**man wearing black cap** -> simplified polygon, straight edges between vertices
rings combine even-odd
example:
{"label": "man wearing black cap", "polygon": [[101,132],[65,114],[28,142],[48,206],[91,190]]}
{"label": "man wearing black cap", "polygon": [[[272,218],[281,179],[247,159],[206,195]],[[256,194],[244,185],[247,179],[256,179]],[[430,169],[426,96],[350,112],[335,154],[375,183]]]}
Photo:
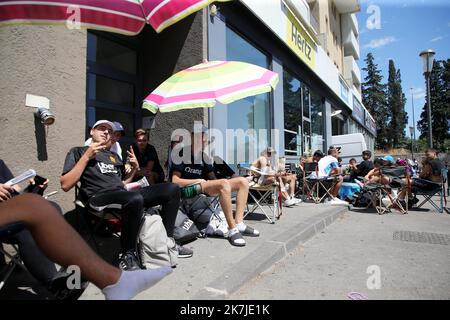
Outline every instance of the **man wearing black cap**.
{"label": "man wearing black cap", "polygon": [[[213,162],[203,151],[207,143],[207,128],[203,127],[199,130],[191,131],[191,156],[188,161],[177,163],[173,160],[173,172],[172,181],[182,187],[197,184],[201,193],[211,196],[219,196],[220,205],[225,215],[228,226],[228,239],[231,244],[235,246],[245,246],[246,243],[242,235],[251,236],[255,237],[259,236],[259,231],[247,225],[243,222],[244,211],[248,196],[249,189],[248,182],[245,178],[239,177],[228,179],[216,179],[214,172]],[[237,191],[236,210],[235,218],[233,216],[231,197],[231,192]]]}

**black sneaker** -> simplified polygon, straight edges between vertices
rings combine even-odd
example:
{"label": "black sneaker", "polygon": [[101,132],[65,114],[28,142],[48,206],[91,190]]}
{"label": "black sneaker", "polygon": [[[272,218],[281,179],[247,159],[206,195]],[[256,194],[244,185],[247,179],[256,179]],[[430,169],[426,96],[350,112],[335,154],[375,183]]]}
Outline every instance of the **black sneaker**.
{"label": "black sneaker", "polygon": [[73,301],[77,300],[83,293],[88,286],[89,282],[82,279],[80,280],[80,284],[79,288],[75,288],[71,289],[68,288],[68,282],[70,274],[66,273],[64,269],[61,269],[52,280],[48,288],[53,295],[56,300],[64,300]]}
{"label": "black sneaker", "polygon": [[138,270],[141,269],[140,265],[136,256],[133,252],[129,251],[125,252],[127,253],[122,253],[119,257],[116,264],[121,270],[130,271]]}
{"label": "black sneaker", "polygon": [[189,258],[193,256],[193,250],[190,249],[182,246],[178,244],[177,243],[178,257],[181,258]]}

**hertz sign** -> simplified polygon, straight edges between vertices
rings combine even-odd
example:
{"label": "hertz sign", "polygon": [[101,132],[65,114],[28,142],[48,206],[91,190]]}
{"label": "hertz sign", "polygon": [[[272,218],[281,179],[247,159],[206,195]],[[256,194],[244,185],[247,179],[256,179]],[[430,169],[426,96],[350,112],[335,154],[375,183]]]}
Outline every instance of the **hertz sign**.
{"label": "hertz sign", "polygon": [[314,70],[315,63],[315,44],[307,34],[304,29],[290,11],[291,10],[287,10],[287,15],[288,19],[286,37],[286,41],[289,46],[301,60],[307,64],[310,68]]}

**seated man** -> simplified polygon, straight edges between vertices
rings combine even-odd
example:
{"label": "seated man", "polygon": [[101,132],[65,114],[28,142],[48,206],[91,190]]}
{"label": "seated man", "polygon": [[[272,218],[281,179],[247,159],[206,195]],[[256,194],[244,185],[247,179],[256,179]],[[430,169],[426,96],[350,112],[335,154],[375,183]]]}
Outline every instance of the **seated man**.
{"label": "seated man", "polygon": [[[339,153],[338,148],[330,147],[328,151],[328,155],[320,159],[318,163],[318,178],[330,177],[341,174],[337,158]],[[329,202],[329,204],[334,205],[349,205],[349,203],[338,198],[337,197],[339,193],[340,188],[343,181],[343,176],[337,176],[334,178],[339,180],[334,186],[330,193],[333,197]],[[327,181],[325,185],[329,182]],[[332,183],[331,181],[328,183]]]}
{"label": "seated man", "polygon": [[364,178],[364,185],[370,184],[379,183],[381,178],[381,173],[380,168],[382,167],[383,161],[381,158],[378,158],[373,161],[374,168],[368,172],[368,173]]}
{"label": "seated man", "polygon": [[[169,237],[173,237],[174,225],[180,202],[180,191],[177,185],[166,183],[142,188],[137,192],[127,191],[124,186],[132,180],[139,166],[132,148],[128,151],[128,159],[132,168],[128,174],[124,175],[124,166],[118,155],[110,151],[113,124],[106,120],[98,120],[91,131],[92,143],[88,146],[72,148],[67,155],[60,181],[62,189],[67,192],[80,181],[80,193],[92,209],[101,210],[108,206],[114,206],[122,216],[121,247],[121,253],[118,260],[119,266],[124,270],[132,270],[140,268],[135,252],[140,228],[145,207],[162,205],[161,217]],[[192,256],[192,252],[188,255],[184,255],[184,249],[189,249],[178,246],[180,257]]]}
{"label": "seated man", "polygon": [[150,184],[161,183],[165,181],[165,175],[162,167],[160,164],[159,158],[156,150],[154,146],[149,143],[148,132],[144,129],[137,129],[135,135],[136,143],[132,146],[140,167],[137,171],[134,180],[138,180],[145,176]]}
{"label": "seated man", "polygon": [[343,169],[344,174],[345,174],[343,182],[353,182],[354,180],[357,176],[357,170],[358,172],[356,160],[355,158],[351,158],[349,161],[349,165],[344,168]]}
{"label": "seated man", "polygon": [[425,151],[425,159],[423,167],[421,172],[419,175],[419,179],[421,179],[437,183],[441,183],[441,170],[445,168],[443,162],[437,158],[437,151],[430,148]]}
{"label": "seated man", "polygon": [[362,154],[363,161],[357,166],[357,170],[355,170],[356,177],[358,176],[365,177],[374,167],[374,163],[370,160],[372,155],[371,151],[367,150],[364,150]]}
{"label": "seated man", "polygon": [[[192,131],[191,136],[191,157],[189,161],[179,163],[173,162],[173,172],[172,181],[181,187],[185,187],[193,184],[197,184],[199,193],[203,193],[210,196],[219,196],[219,201],[228,225],[228,238],[230,243],[235,246],[245,246],[246,243],[242,235],[253,236],[259,236],[259,231],[248,226],[244,223],[243,218],[249,190],[248,181],[242,177],[238,177],[230,179],[216,179],[212,162],[204,153],[204,148],[207,141],[206,130],[208,129],[204,128],[199,132]],[[233,216],[231,197],[233,191],[237,191],[235,219]]]}
{"label": "seated man", "polygon": [[[269,184],[276,182],[281,186],[281,190],[284,201],[283,204],[284,206],[288,207],[292,206],[301,202],[301,199],[295,198],[295,192],[296,180],[297,178],[295,174],[289,174],[283,171],[279,172],[275,172],[275,171],[271,164],[271,156],[277,152],[273,148],[269,147],[262,152],[260,157],[251,164],[251,168],[265,173],[270,173],[274,175],[268,176],[262,176],[258,183],[262,185]],[[285,184],[289,184],[289,194],[286,190]]]}
{"label": "seated man", "polygon": [[[437,151],[430,148],[426,150],[422,170],[419,175],[419,178],[413,178],[411,185],[413,194],[418,189],[427,191],[431,191],[435,190],[440,187],[441,181],[441,172],[445,167],[441,160],[437,159]],[[418,202],[418,198],[414,198],[414,203]]]}

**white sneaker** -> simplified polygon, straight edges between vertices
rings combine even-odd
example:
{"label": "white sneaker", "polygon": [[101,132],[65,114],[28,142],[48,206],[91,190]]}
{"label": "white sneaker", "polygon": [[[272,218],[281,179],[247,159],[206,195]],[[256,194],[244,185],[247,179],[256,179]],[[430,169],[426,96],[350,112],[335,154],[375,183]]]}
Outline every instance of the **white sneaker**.
{"label": "white sneaker", "polygon": [[288,199],[284,201],[283,205],[286,207],[290,207],[296,204],[295,200],[292,198],[290,199]]}
{"label": "white sneaker", "polygon": [[335,197],[336,198],[331,199],[328,203],[328,204],[333,205],[349,206],[349,203],[340,199],[339,199]]}
{"label": "white sneaker", "polygon": [[298,204],[302,202],[303,201],[299,198],[292,197],[294,198],[292,198],[295,202],[295,204]]}

